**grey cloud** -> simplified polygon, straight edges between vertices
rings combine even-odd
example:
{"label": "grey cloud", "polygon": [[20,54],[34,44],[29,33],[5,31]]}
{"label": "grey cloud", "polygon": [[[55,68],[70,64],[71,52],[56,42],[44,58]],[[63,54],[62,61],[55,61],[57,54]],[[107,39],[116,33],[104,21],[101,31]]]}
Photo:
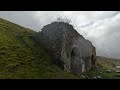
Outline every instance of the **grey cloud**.
{"label": "grey cloud", "polygon": [[25,27],[33,29],[37,31],[41,28],[38,28],[41,26],[39,25],[37,20],[33,19],[33,16],[35,12],[33,11],[0,11],[0,17],[6,19],[6,20],[10,20],[10,21],[18,24]]}
{"label": "grey cloud", "polygon": [[90,26],[94,24],[94,22],[92,21],[84,25],[79,26],[82,28]]}

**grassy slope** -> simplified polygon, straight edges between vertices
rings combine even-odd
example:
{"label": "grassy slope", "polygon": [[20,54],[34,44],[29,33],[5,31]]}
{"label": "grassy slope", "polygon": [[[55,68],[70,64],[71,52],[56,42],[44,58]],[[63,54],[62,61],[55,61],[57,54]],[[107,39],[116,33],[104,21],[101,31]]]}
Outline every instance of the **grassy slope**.
{"label": "grassy slope", "polygon": [[54,78],[59,79],[59,78],[63,79],[72,78],[74,79],[81,78],[77,76],[70,73],[66,72],[62,70],[57,66],[51,63],[51,59],[49,55],[47,55],[47,54],[43,49],[36,45],[36,43],[28,36],[33,35],[34,35],[37,33],[31,30],[12,23],[2,19],[0,19],[0,79],[37,79],[45,79],[49,78],[50,79]]}

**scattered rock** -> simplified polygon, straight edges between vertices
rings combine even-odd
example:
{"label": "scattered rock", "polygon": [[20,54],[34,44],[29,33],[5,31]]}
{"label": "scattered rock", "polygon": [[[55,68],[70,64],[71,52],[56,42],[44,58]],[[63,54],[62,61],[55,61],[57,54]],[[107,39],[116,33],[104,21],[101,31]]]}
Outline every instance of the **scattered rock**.
{"label": "scattered rock", "polygon": [[89,77],[87,76],[84,77],[87,79],[89,79]]}
{"label": "scattered rock", "polygon": [[97,77],[92,77],[95,79],[97,79]]}
{"label": "scattered rock", "polygon": [[120,68],[120,66],[116,66],[116,68]]}
{"label": "scattered rock", "polygon": [[106,73],[111,73],[111,70],[107,69],[109,70],[106,70]]}
{"label": "scattered rock", "polygon": [[86,78],[84,75],[81,75],[81,77]]}
{"label": "scattered rock", "polygon": [[120,73],[120,71],[118,70],[114,71],[117,73]]}
{"label": "scattered rock", "polygon": [[99,79],[101,79],[101,76],[95,76]]}
{"label": "scattered rock", "polygon": [[101,69],[105,70],[107,69],[103,68]]}

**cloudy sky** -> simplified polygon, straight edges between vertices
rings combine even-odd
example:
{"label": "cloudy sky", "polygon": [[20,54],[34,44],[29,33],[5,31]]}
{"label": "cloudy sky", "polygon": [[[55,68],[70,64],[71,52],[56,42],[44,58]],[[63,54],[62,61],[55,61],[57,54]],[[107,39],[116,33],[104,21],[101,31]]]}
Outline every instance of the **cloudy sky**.
{"label": "cloudy sky", "polygon": [[59,16],[65,16],[72,20],[71,24],[72,24],[77,31],[87,39],[91,41],[92,41],[93,45],[96,47],[97,55],[102,56],[114,58],[119,58],[120,60],[120,12],[116,11],[0,11],[0,17],[8,20],[18,24],[25,27],[30,28],[36,31],[40,31],[43,26],[50,23],[55,20]]}

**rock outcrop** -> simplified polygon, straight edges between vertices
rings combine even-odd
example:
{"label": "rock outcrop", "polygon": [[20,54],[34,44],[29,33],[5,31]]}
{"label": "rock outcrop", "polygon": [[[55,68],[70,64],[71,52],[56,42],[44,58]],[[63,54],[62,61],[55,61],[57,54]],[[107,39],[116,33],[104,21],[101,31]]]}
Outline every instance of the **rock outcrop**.
{"label": "rock outcrop", "polygon": [[96,51],[95,48],[89,40],[87,40],[74,29],[73,26],[63,22],[54,22],[52,23],[47,25],[43,27],[41,32],[39,32],[37,36],[39,44],[50,53],[54,58],[54,63],[55,63],[61,67],[63,69],[67,71],[77,73],[81,73],[88,70],[93,67],[95,66]]}

